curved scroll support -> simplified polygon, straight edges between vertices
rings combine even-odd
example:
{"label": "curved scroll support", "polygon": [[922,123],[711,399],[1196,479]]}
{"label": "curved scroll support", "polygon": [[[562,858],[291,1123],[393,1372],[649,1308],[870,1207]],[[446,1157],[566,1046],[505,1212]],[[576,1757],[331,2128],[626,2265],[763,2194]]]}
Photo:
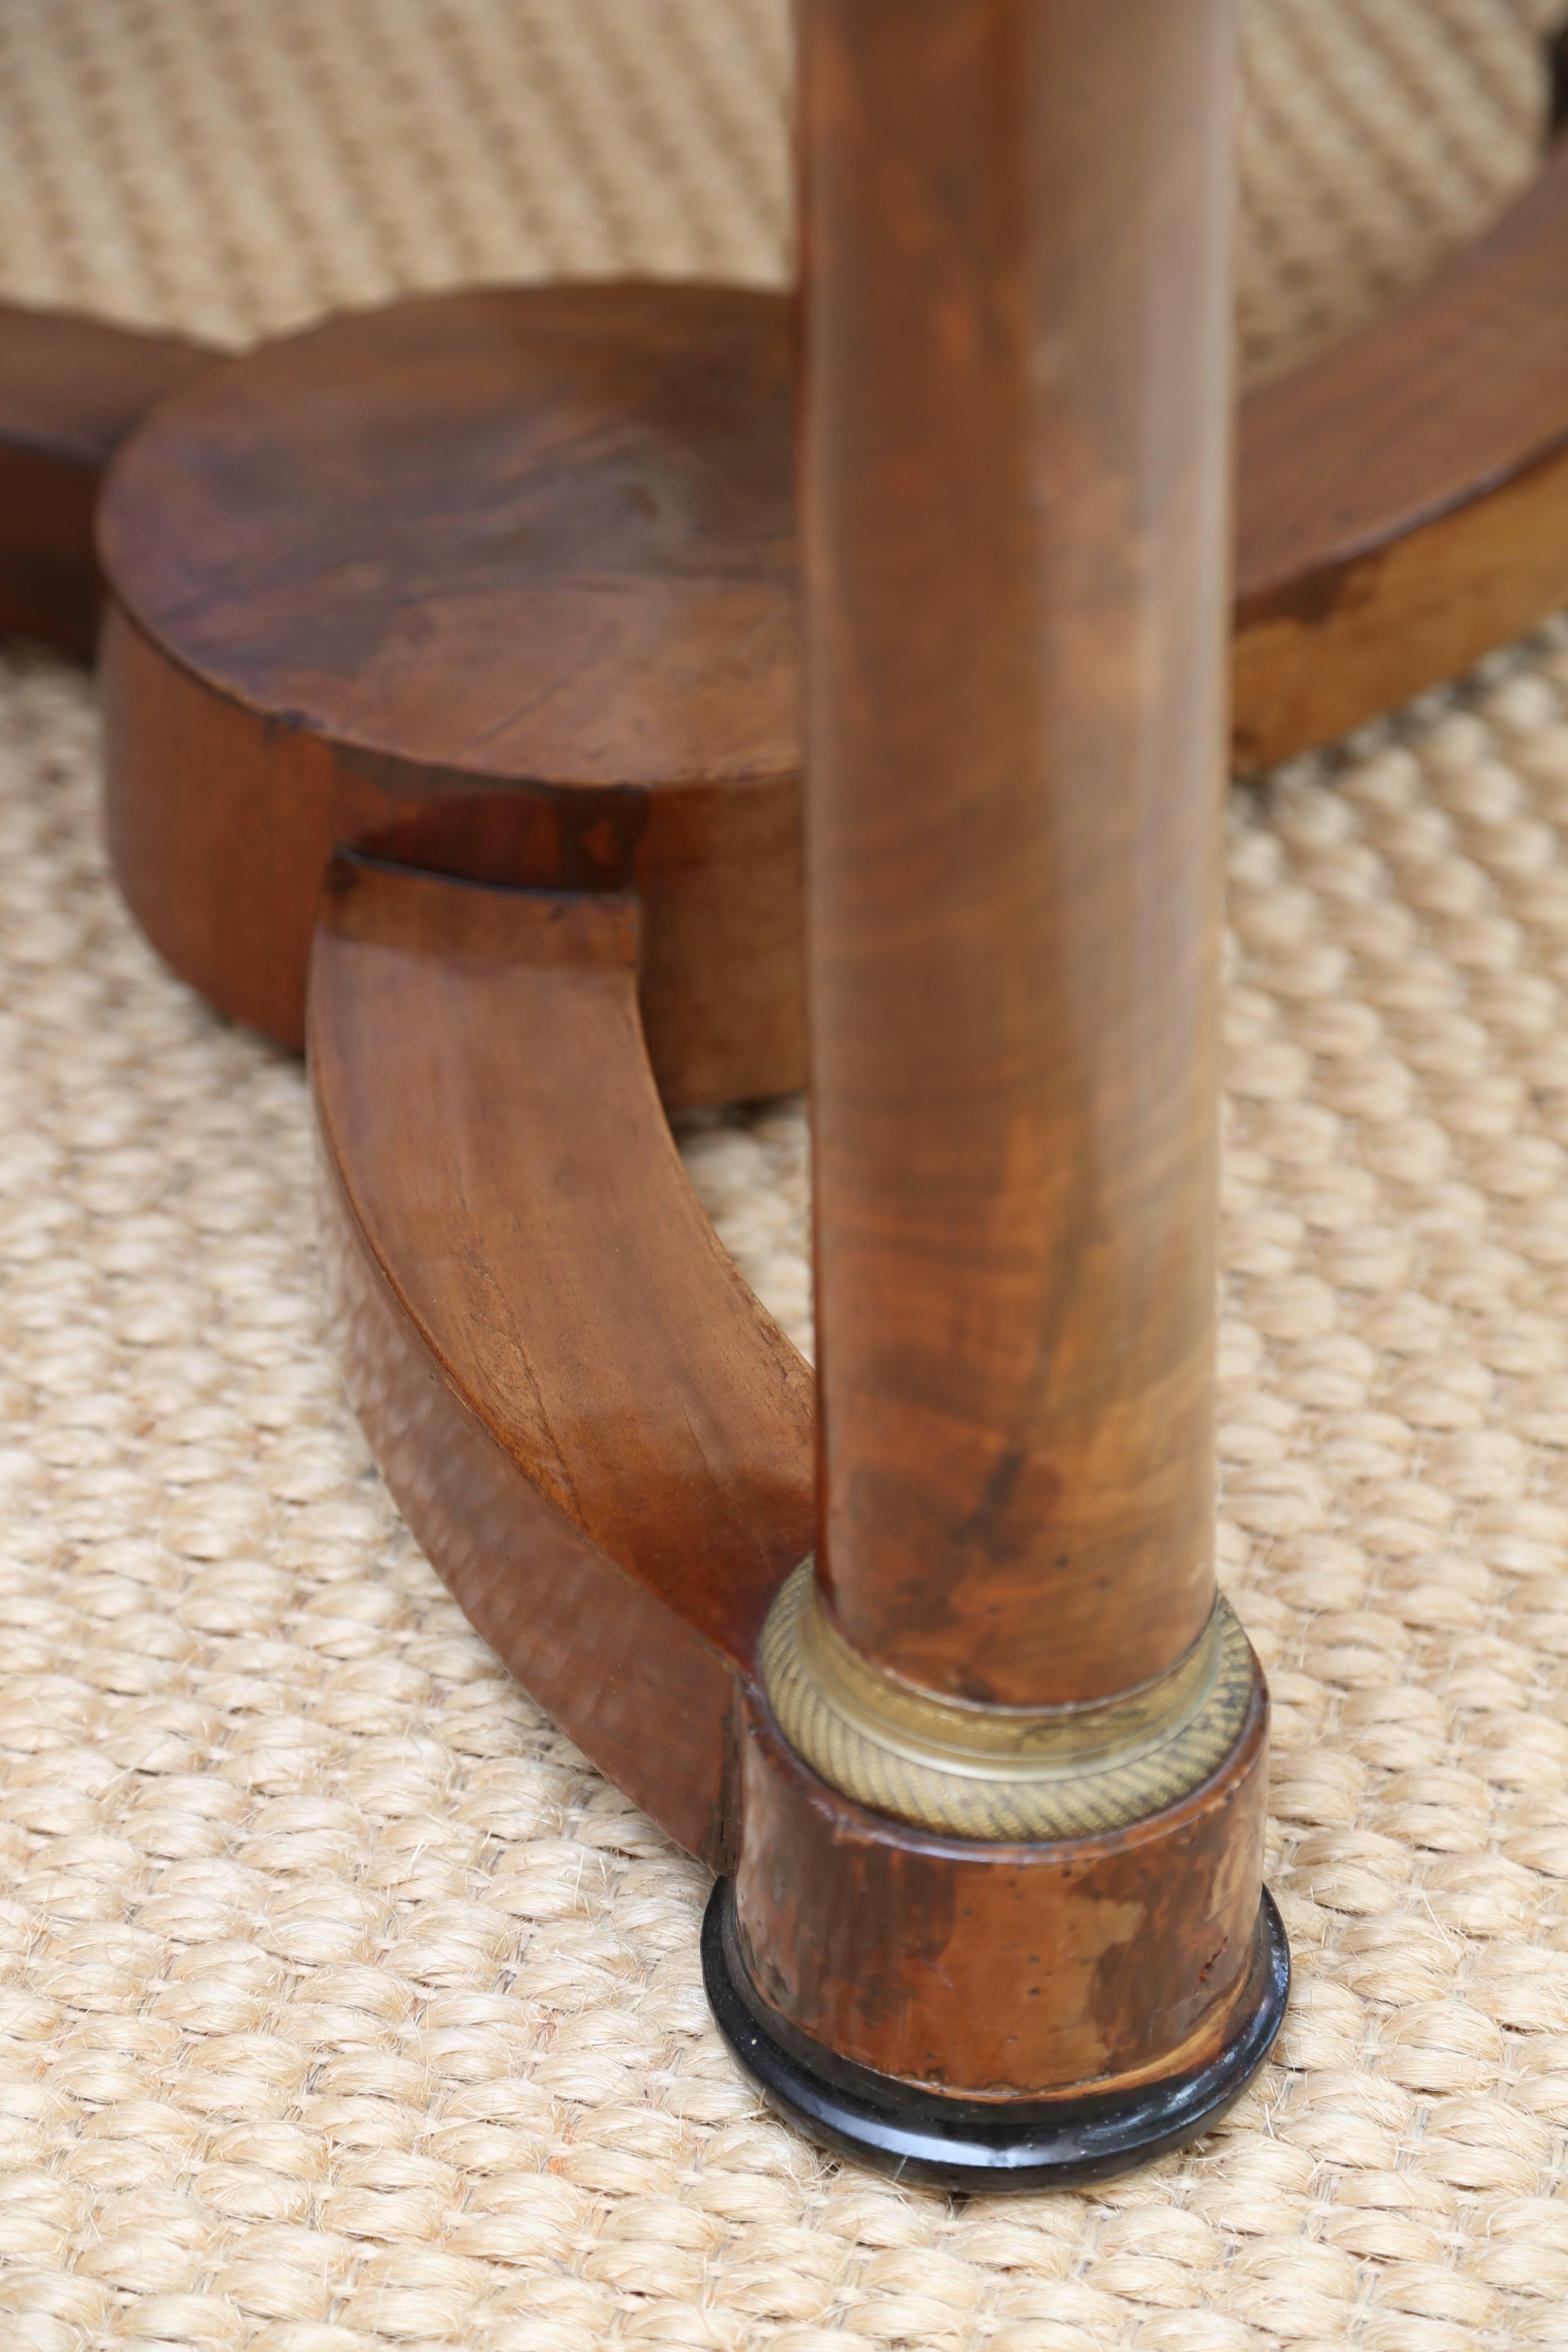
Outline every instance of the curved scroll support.
{"label": "curved scroll support", "polygon": [[[1233,1750],[1218,1768],[1137,1822],[1037,1843],[937,1832],[834,1790],[782,1738],[757,1671],[764,1623],[813,1538],[815,1450],[810,1373],[726,1259],[687,1181],[660,1109],[641,1036],[635,993],[637,913],[631,900],[466,884],[342,855],[327,874],[310,971],[310,1046],[320,1133],[324,1234],[338,1342],[352,1396],[395,1497],[462,1608],[530,1690],[609,1776],[689,1849],[727,1874],[773,1926],[752,1959],[832,2053],[897,2081],[1139,2093],[1148,2073],[1197,2071],[1222,2104],[1244,2079],[1231,2063],[1238,2020],[1256,2010],[1265,1700],[1254,1668]],[[1284,1994],[1277,1968],[1259,2014],[1270,2034]]]}
{"label": "curved scroll support", "polygon": [[1237,755],[1258,767],[1328,739],[1461,669],[1568,600],[1568,143],[1562,143],[1533,188],[1489,236],[1424,287],[1316,358],[1250,393],[1239,406],[1237,593],[1233,665]]}
{"label": "curved scroll support", "polygon": [[506,890],[340,856],[327,874],[311,964],[310,1049],[321,1144],[323,1223],[341,1354],[353,1399],[395,1499],[461,1606],[526,1686],[605,1771],[689,1850],[721,1867],[732,1851],[738,1679],[750,1668],[771,1598],[813,1542],[814,1447],[811,1373],[726,1258],[688,1182],[655,1092],[636,1005],[637,908],[627,898]]}
{"label": "curved scroll support", "polygon": [[99,577],[93,545],[94,511],[103,472],[126,435],[160,399],[213,366],[220,355],[183,340],[130,331],[88,318],[0,304],[0,626],[47,639],[80,656],[90,654],[98,629]]}

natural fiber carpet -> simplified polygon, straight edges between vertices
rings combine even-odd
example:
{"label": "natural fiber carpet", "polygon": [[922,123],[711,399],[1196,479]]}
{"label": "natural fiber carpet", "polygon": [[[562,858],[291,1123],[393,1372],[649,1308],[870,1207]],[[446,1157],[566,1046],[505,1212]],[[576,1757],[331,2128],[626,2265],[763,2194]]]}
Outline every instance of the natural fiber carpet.
{"label": "natural fiber carpet", "polygon": [[[786,270],[788,0],[0,0],[0,292],[242,343],[339,306],[466,278],[626,270],[777,280]],[[1534,172],[1546,100],[1541,33],[1568,16],[1568,0],[1244,0],[1239,341],[1248,369],[1272,368],[1355,320],[1464,247]]]}
{"label": "natural fiber carpet", "polygon": [[[1228,1585],[1271,1669],[1277,1710],[1271,1877],[1295,1938],[1299,1990],[1276,2064],[1203,2147],[1092,2196],[958,2205],[824,2161],[762,2113],[707,2023],[694,1937],[706,1883],[550,1728],[465,1627],[399,1526],[342,1401],[316,1305],[305,1093],[298,1066],[211,1015],[160,968],[118,905],[99,848],[91,691],[61,666],[18,651],[0,677],[1,1388],[8,1409],[0,1665],[0,2343],[44,2352],[100,2346],[570,2352],[618,2344],[794,2352],[983,2345],[991,2352],[1244,2352],[1280,2345],[1415,2352],[1568,2346],[1568,625],[1354,742],[1236,798],[1232,861],[1224,1561]],[[239,336],[339,300],[474,270],[634,263],[766,274],[780,251],[782,23],[771,7],[702,0],[0,0],[0,231],[5,290]],[[1248,38],[1300,53],[1275,102],[1330,125],[1335,73],[1389,120],[1414,106],[1388,45],[1426,21],[1438,58],[1494,59],[1428,149],[1521,163],[1532,106],[1521,11],[1500,0],[1258,0]],[[804,1120],[792,1106],[692,1129],[687,1164],[741,1265],[797,1339],[806,1338]],[[1397,247],[1377,150],[1346,213],[1363,257]],[[1330,257],[1308,288],[1320,321],[1368,289]]]}

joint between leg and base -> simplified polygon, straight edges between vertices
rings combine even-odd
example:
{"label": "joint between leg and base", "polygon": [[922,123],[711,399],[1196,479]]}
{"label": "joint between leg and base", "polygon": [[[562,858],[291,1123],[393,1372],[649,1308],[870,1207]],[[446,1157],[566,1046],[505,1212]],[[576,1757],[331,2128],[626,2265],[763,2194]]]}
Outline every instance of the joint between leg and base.
{"label": "joint between leg and base", "polygon": [[922,1828],[970,1839],[1029,1842],[1079,1838],[1121,1829],[1178,1801],[1220,1769],[1238,1740],[1247,1712],[1257,1664],[1230,1604],[1220,1598],[1197,1641],[1166,1675],[1135,1693],[1101,1705],[1044,1708],[987,1707],[948,1700],[879,1668],[852,1647],[832,1623],[808,1559],[781,1590],[763,1631],[759,1664],[769,1703],[784,1739],[831,1786],[866,1806]]}
{"label": "joint between leg and base", "polygon": [[1262,2063],[1282,2022],[1289,1985],[1289,1950],[1278,1909],[1266,1888],[1260,1898],[1249,1966],[1227,2038],[1217,2051],[1160,2079],[1128,2088],[1030,2100],[955,2096],[847,2061],[794,2026],[762,1998],[750,1974],[739,1933],[733,1883],[721,1879],[714,1886],[701,1929],[704,1980],[710,2009],[732,2052],[784,2118],[827,2147],[900,2179],[962,2191],[1034,2190],[1087,2185],[1180,2147],[1220,2120]]}
{"label": "joint between leg and base", "polygon": [[[733,1885],[715,1898],[703,1945],[709,1998],[731,2046],[775,2105],[820,2139],[900,2175],[955,2187],[1071,2185],[1175,2147],[1213,2124],[1261,2063],[1284,2014],[1289,1960],[1279,1914],[1262,1888],[1268,1698],[1258,1660],[1223,1602],[1199,1643],[1156,1685],[1109,1706],[1031,1713],[954,1706],[900,1685],[888,1708],[882,1672],[842,1650],[801,1576],[781,1596],[760,1652],[763,1682],[746,1700],[741,1849]],[[871,1784],[891,1792],[881,1807],[867,1801]]]}

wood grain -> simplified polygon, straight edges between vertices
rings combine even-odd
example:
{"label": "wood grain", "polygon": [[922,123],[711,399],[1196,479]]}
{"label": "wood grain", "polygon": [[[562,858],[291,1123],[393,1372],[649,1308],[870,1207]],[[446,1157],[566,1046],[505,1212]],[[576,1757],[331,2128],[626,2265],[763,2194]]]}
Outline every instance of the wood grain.
{"label": "wood grain", "polygon": [[1234,752],[1244,766],[1261,766],[1343,730],[1465,667],[1568,599],[1568,146],[1558,145],[1537,185],[1489,235],[1426,287],[1389,308],[1348,339],[1244,399],[1238,419],[1239,517],[1234,680]]}
{"label": "wood grain", "polygon": [[1029,1850],[928,1837],[827,1790],[779,1741],[753,1678],[759,1630],[772,1596],[811,1538],[813,1459],[810,1374],[736,1276],[689,1190],[664,1123],[638,1032],[634,982],[637,913],[625,900],[477,887],[345,857],[328,877],[311,975],[311,1066],[321,1141],[323,1222],[335,1329],[352,1394],[391,1488],[433,1563],[514,1673],[594,1759],[688,1848],[721,1870],[741,1865],[762,1983],[793,2021],[866,2063],[957,2088],[1047,2090],[1188,2059],[1219,2034],[1248,1948],[1261,1824],[1262,1685],[1236,1754],[1213,1783],[1129,1835]]}
{"label": "wood grain", "polygon": [[[1243,765],[1261,765],[1335,734],[1469,663],[1568,597],[1563,450],[1568,442],[1568,147],[1559,146],[1539,185],[1473,250],[1347,340],[1247,394],[1240,404],[1235,748]],[[96,320],[0,306],[0,626],[42,636],[85,656],[96,635],[97,589],[89,546],[93,505],[104,467],[132,426],[160,400],[216,363],[219,355],[176,338],[130,331]],[[770,683],[775,718],[794,689],[787,657]],[[793,720],[775,740],[783,772],[794,767]],[[296,913],[289,929],[300,961],[308,919]],[[179,501],[168,518],[178,560]],[[763,534],[779,543],[776,513]]]}
{"label": "wood grain", "polygon": [[301,1037],[310,923],[322,866],[338,841],[477,879],[565,889],[637,889],[643,905],[643,1007],[657,1072],[669,1102],[718,1100],[795,1086],[803,1072],[794,567],[788,451],[788,348],[776,299],[738,289],[608,285],[446,295],[328,322],[166,404],[114,468],[100,532],[116,600],[103,659],[111,852],[132,909],[167,960],[225,1009],[292,1044]]}
{"label": "wood grain", "polygon": [[720,1866],[733,1851],[738,1677],[750,1669],[768,1601],[811,1545],[814,1472],[810,1372],[736,1274],[690,1190],[662,1113],[640,1033],[636,997],[637,909],[626,899],[499,890],[341,857],[327,877],[310,979],[310,1061],[323,1162],[323,1222],[340,1348],[353,1399],[395,1499],[455,1597],[521,1681],[603,1769],[690,1850]]}
{"label": "wood grain", "polygon": [[803,7],[807,877],[822,1484],[818,1571],[839,1628],[875,1664],[949,1698],[1023,1707],[1104,1700],[1165,1674],[1197,1638],[1212,1610],[1217,961],[1228,470],[1229,8],[1212,0],[1126,0],[1110,12],[1067,0],[931,0],[916,28],[900,0],[805,0]]}
{"label": "wood grain", "polygon": [[129,432],[161,398],[216,366],[219,355],[184,340],[122,330],[98,320],[0,304],[0,629],[38,636],[82,657],[90,654],[96,637],[100,592],[93,543],[93,516],[104,470]]}
{"label": "wood grain", "polygon": [[[323,859],[339,840],[481,878],[569,888],[636,885],[645,899],[644,1009],[658,1077],[672,1103],[725,1099],[792,1087],[805,1076],[799,843],[800,691],[789,446],[790,311],[781,298],[721,289],[618,287],[431,297],[328,325],[253,355],[162,406],[112,470],[102,542],[118,598],[104,647],[111,827],[116,863],[139,919],[173,965],[231,1013],[298,1044],[312,910]],[[1561,150],[1540,184],[1480,247],[1355,336],[1240,404],[1234,751],[1252,766],[1328,738],[1468,663],[1568,598],[1568,158]],[[22,603],[47,617],[54,593],[26,520],[40,476],[0,531]],[[65,606],[84,628],[80,564]]]}
{"label": "wood grain", "polygon": [[1114,1835],[1026,1845],[966,1843],[894,1823],[830,1790],[790,1750],[759,1701],[748,1699],[743,1761],[743,1839],[735,1900],[749,1970],[758,1992],[789,2023],[841,2056],[931,2088],[997,2098],[1125,2088],[1201,2062],[1226,2042],[1252,1955],[1264,1859],[1267,1704],[1259,1676],[1246,1727],[1226,1769],[1182,1801]]}

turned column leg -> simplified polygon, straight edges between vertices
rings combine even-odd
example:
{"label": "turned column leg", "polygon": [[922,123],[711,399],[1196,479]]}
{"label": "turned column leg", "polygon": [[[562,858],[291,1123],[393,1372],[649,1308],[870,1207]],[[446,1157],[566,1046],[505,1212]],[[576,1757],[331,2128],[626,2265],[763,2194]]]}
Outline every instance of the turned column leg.
{"label": "turned column leg", "polygon": [[805,533],[807,570],[809,921],[824,1477],[819,1576],[833,1622],[878,1666],[944,1696],[999,1707],[1093,1704],[1156,1682],[1196,1642],[1212,1609],[1216,954],[1229,413],[1230,10],[1214,0],[853,0],[806,7]]}
{"label": "turned column leg", "polygon": [[722,1948],[729,1976],[784,2096],[860,2147],[889,2149],[850,2114],[857,2098],[952,2140],[959,2106],[993,2103],[982,2138],[1059,2175],[1064,2099],[1121,2118],[1090,2170],[1192,2130],[1193,2084],[1229,2096],[1266,2049],[1283,2000],[1283,1944],[1260,1897],[1265,1697],[1255,1659],[1215,1589],[1213,1453],[1218,889],[1226,613],[1234,8],[1213,0],[800,0],[804,350],[801,467],[807,646],[807,832],[820,1429],[819,1547],[774,1608],[748,1736],[742,1862]]}

